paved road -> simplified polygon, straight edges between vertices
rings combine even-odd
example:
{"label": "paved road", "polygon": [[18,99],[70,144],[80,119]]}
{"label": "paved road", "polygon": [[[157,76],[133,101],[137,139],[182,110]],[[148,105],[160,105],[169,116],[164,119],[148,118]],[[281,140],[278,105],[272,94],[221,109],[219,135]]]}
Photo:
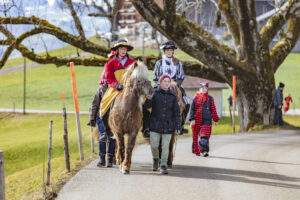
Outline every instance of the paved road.
{"label": "paved road", "polygon": [[[19,65],[21,66],[17,66],[3,69],[0,70],[0,75],[16,71],[21,70],[25,69],[24,68],[24,65]],[[26,65],[26,69],[37,67],[41,65],[42,64],[36,63],[29,63],[27,64]]]}
{"label": "paved road", "polygon": [[99,168],[95,166],[97,161],[94,161],[84,168],[67,183],[60,192],[57,199],[62,200],[139,200],[143,199],[160,200],[178,200],[201,199],[208,200],[229,199],[246,200],[250,199],[256,200],[260,199],[267,200],[293,200],[300,199],[300,131],[282,131],[271,133],[256,133],[212,136],[210,157],[206,158],[202,157],[196,157],[190,153],[191,147],[191,138],[183,138],[178,140],[175,158],[174,169],[170,170],[168,175],[160,175],[151,171],[151,164],[152,160],[149,145],[140,145],[135,148],[133,158],[133,168],[130,175],[122,175],[119,171],[117,167],[111,168]]}

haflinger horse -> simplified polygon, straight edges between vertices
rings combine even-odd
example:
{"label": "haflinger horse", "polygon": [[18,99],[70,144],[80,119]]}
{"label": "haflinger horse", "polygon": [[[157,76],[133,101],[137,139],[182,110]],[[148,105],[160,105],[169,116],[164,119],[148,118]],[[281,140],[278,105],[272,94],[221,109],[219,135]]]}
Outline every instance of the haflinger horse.
{"label": "haflinger horse", "polygon": [[[180,111],[181,121],[182,123],[184,119],[185,120],[183,116],[183,112],[185,108],[185,104],[182,95],[182,93],[177,83],[173,80],[172,80],[170,85],[170,89],[174,91],[177,97],[177,100],[179,105]],[[173,134],[172,132],[172,135],[169,146],[169,154],[167,163],[168,167],[168,168],[172,168],[173,161],[174,155],[174,146],[176,139],[176,133],[175,130]],[[159,151],[160,158],[161,156],[161,142],[160,140]],[[183,122],[182,124],[184,124]]]}
{"label": "haflinger horse", "polygon": [[109,116],[109,125],[116,139],[117,144],[116,157],[120,170],[124,174],[130,174],[132,152],[135,145],[136,137],[142,126],[142,122],[143,116],[142,109],[143,97],[146,97],[147,99],[151,99],[154,93],[154,90],[148,78],[148,68],[143,62],[137,61],[130,66],[127,71],[124,75],[124,88],[122,92],[117,96],[111,109]]}

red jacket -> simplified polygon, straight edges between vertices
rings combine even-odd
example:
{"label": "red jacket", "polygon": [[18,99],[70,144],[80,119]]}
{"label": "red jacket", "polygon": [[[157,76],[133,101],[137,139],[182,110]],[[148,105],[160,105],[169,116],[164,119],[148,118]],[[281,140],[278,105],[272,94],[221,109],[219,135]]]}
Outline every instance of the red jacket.
{"label": "red jacket", "polygon": [[110,86],[115,89],[116,89],[119,84],[115,77],[114,72],[117,70],[121,69],[125,69],[131,65],[131,64],[135,62],[135,60],[131,58],[128,57],[127,61],[125,63],[123,67],[119,60],[115,58],[108,62],[105,66],[105,77],[108,84]]}

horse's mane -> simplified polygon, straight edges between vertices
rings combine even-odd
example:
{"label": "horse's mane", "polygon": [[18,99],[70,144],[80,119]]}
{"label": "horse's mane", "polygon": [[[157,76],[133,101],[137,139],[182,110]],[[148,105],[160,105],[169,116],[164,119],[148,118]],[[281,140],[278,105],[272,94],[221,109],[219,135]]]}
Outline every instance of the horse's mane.
{"label": "horse's mane", "polygon": [[148,69],[146,65],[142,62],[141,61],[137,61],[132,64],[128,68],[124,75],[125,84],[128,83],[129,80],[133,80],[142,81],[149,80],[148,77]]}

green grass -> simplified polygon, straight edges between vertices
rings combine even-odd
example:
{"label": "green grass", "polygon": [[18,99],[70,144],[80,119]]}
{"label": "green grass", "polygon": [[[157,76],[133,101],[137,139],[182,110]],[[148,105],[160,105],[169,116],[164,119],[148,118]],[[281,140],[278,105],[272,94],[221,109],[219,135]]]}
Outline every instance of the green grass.
{"label": "green grass", "polygon": [[300,129],[300,117],[299,115],[295,116],[291,115],[283,115],[283,120],[292,125],[296,127],[299,127]]}
{"label": "green grass", "polygon": [[[57,182],[58,174],[64,172],[65,167],[64,163],[63,132],[63,122],[62,115],[48,114],[50,115],[40,114],[28,114],[24,115],[16,114],[10,114],[0,113],[0,149],[4,151],[5,163],[6,191],[7,195],[7,199],[19,199],[25,194],[38,190],[42,186],[43,176],[43,162],[47,157],[49,134],[49,121],[53,120],[52,153],[52,178],[53,182]],[[79,161],[78,145],[76,124],[74,115],[67,115],[68,123],[69,149],[72,163]],[[90,129],[85,125],[88,120],[88,115],[81,115],[83,142],[84,151],[86,158],[92,156],[90,149]]]}
{"label": "green grass", "polygon": [[[26,108],[31,109],[60,110],[62,105],[61,100],[62,93],[64,93],[67,107],[67,110],[74,110],[71,80],[70,69],[66,67],[57,68],[53,65],[44,65],[40,67],[27,69],[26,100]],[[103,69],[104,68],[92,67],[87,68],[82,66],[76,66],[75,69],[78,95],[80,110],[88,111],[92,101],[93,97],[98,86],[98,81]],[[0,107],[5,108],[12,108],[14,102],[17,108],[22,108],[23,96],[23,71],[16,71],[7,74],[1,75],[0,78],[1,83],[0,88]]]}

